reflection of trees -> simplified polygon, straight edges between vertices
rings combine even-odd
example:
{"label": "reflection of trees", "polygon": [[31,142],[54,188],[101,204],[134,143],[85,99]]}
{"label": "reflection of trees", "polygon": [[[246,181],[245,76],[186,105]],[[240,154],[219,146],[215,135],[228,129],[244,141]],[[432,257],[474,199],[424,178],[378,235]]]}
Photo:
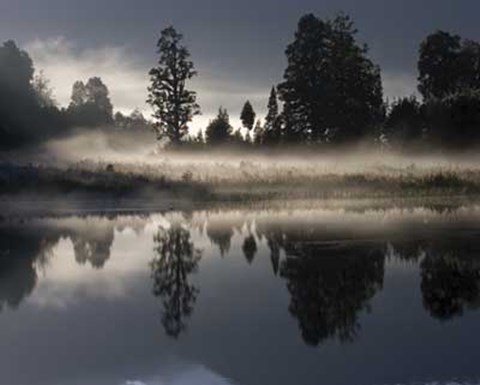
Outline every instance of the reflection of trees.
{"label": "reflection of trees", "polygon": [[154,238],[156,256],[151,262],[151,267],[154,284],[153,290],[154,295],[162,299],[163,303],[163,308],[162,323],[167,334],[172,337],[177,338],[186,328],[186,320],[192,314],[198,291],[196,287],[189,282],[189,275],[197,271],[198,265],[201,258],[201,252],[195,249],[189,231],[178,225],[174,225],[169,230],[160,228]]}
{"label": "reflection of trees", "polygon": [[253,261],[257,252],[257,244],[254,235],[250,234],[252,235],[247,236],[244,240],[242,248],[244,255],[247,261],[251,264]]}
{"label": "reflection of trees", "polygon": [[392,243],[394,255],[404,261],[420,262],[421,278],[421,287],[424,308],[434,317],[443,320],[447,320],[463,314],[466,309],[474,309],[480,307],[480,261],[478,257],[480,250],[479,238],[461,236],[455,237],[442,237],[438,235],[429,241],[408,241]]}
{"label": "reflection of trees", "polygon": [[37,260],[42,260],[48,253],[48,252],[58,240],[58,238],[50,239],[43,238],[41,234],[24,229],[16,228],[2,228],[0,231],[0,309],[6,305],[13,309],[17,308],[20,304],[33,290],[37,281],[37,275],[35,264]]}
{"label": "reflection of trees", "polygon": [[93,267],[99,269],[103,267],[110,256],[110,249],[114,239],[114,231],[113,227],[110,227],[103,231],[99,231],[93,234],[72,234],[71,239],[73,244],[76,261],[82,265],[89,261]]}
{"label": "reflection of trees", "polygon": [[222,257],[226,255],[229,251],[231,246],[231,240],[233,236],[234,232],[233,228],[222,224],[217,224],[213,225],[209,224],[207,228],[207,235],[211,242],[216,245],[219,249]]}
{"label": "reflection of trees", "polygon": [[428,248],[421,263],[421,272],[422,280],[421,287],[424,305],[433,317],[443,320],[451,319],[452,317],[462,315],[465,309],[475,309],[480,307],[480,261],[478,257],[479,248],[478,240],[472,239],[458,239],[445,242],[438,242]]}
{"label": "reflection of trees", "polygon": [[287,280],[287,287],[291,295],[289,310],[298,320],[302,335],[306,343],[314,346],[329,338],[337,338],[341,341],[350,341],[354,339],[359,328],[358,317],[360,311],[369,309],[369,302],[376,292],[382,288],[383,282],[385,257],[383,250],[375,246],[339,244],[338,245],[299,243],[286,243],[285,248],[287,256],[281,266],[281,276]]}
{"label": "reflection of trees", "polygon": [[57,220],[41,219],[14,221],[7,223],[0,223],[0,309],[6,306],[16,308],[33,290],[37,281],[37,268],[48,268],[48,264],[51,259],[54,247],[58,244],[60,239],[70,239],[74,248],[76,262],[83,264],[89,261],[93,267],[102,268],[110,255],[110,249],[114,239],[114,230],[117,219],[107,220],[103,218],[90,218],[88,221],[80,217],[71,217]]}

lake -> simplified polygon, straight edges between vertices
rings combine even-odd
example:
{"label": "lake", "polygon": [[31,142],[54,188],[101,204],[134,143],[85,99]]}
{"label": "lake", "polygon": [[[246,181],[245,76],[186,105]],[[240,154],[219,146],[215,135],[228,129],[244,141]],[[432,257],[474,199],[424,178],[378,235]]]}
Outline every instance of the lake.
{"label": "lake", "polygon": [[405,209],[375,209],[367,207],[217,209],[182,212],[82,214],[3,217],[0,223],[0,383],[10,385],[144,385],[236,384],[240,385],[319,384],[331,385],[480,384],[480,224],[480,206],[445,208],[418,206]]}

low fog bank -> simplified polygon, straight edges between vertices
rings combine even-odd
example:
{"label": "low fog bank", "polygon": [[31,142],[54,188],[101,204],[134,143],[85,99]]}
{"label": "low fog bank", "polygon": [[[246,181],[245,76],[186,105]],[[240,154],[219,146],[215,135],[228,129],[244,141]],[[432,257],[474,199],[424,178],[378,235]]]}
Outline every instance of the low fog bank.
{"label": "low fog bank", "polygon": [[125,167],[134,169],[138,173],[156,166],[165,167],[171,170],[197,172],[214,177],[222,177],[222,170],[258,168],[264,170],[293,169],[308,170],[317,174],[365,173],[381,170],[387,171],[414,170],[426,171],[435,169],[454,170],[477,169],[480,165],[480,153],[477,149],[469,151],[455,152],[434,151],[409,153],[405,152],[388,151],[364,144],[360,144],[334,149],[309,146],[292,147],[276,149],[260,148],[247,149],[231,147],[220,147],[201,150],[192,150],[184,149],[174,150],[165,148],[164,143],[157,141],[154,135],[122,133],[114,130],[91,131],[78,129],[65,138],[51,140],[43,144],[23,150],[0,154],[0,159],[4,162],[55,166],[61,168],[77,165],[111,164],[120,168]]}
{"label": "low fog bank", "polygon": [[175,201],[184,200],[199,202],[218,201],[233,202],[290,199],[334,199],[365,198],[379,199],[389,197],[474,196],[480,195],[480,158],[478,153],[460,153],[402,154],[362,145],[332,149],[308,147],[294,147],[278,149],[219,147],[204,150],[168,149],[149,135],[139,136],[106,130],[99,132],[79,130],[74,134],[23,150],[2,154],[0,160],[0,184],[2,196],[28,193],[53,197],[68,194],[90,199],[117,197],[151,200]]}

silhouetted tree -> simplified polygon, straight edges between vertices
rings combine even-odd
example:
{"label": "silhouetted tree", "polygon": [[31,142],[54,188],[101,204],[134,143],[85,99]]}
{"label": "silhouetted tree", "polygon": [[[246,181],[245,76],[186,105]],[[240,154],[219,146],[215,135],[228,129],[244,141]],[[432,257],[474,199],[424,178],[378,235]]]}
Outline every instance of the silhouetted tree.
{"label": "silhouetted tree", "polygon": [[0,49],[0,81],[2,85],[2,88],[7,88],[10,92],[19,94],[24,96],[32,93],[32,88],[31,84],[34,74],[33,62],[27,52],[20,49],[17,46],[14,41],[6,41]]}
{"label": "silhouetted tree", "polygon": [[0,148],[8,149],[40,141],[49,137],[56,132],[57,128],[59,111],[55,108],[45,108],[34,87],[34,70],[33,63],[28,53],[18,48],[14,41],[6,41],[0,48]]}
{"label": "silhouetted tree", "polygon": [[205,135],[207,144],[212,145],[219,145],[228,143],[230,141],[232,132],[232,126],[230,125],[228,113],[226,109],[220,108],[217,117],[210,122],[206,129]]}
{"label": "silhouetted tree", "polygon": [[461,39],[459,35],[452,35],[443,31],[439,31],[428,36],[420,45],[418,66],[419,76],[418,80],[419,84],[418,89],[426,101],[432,97],[441,98],[457,91],[460,84],[463,68],[459,65],[462,48]]}
{"label": "silhouetted tree", "polygon": [[107,87],[99,77],[91,77],[85,85],[82,81],[76,81],[73,85],[72,90],[71,101],[67,111],[70,116],[71,124],[74,125],[88,127],[97,127],[113,124],[113,107],[110,100],[109,91]]}
{"label": "silhouetted tree", "polygon": [[480,138],[480,44],[470,40],[463,40],[460,36],[441,31],[437,31],[426,38],[420,45],[418,66],[419,76],[419,84],[418,89],[424,98],[425,104],[424,111],[429,143],[443,146],[460,148],[477,144]]}
{"label": "silhouetted tree", "polygon": [[384,112],[381,80],[379,67],[373,64],[367,56],[368,49],[366,45],[360,46],[355,39],[356,31],[351,20],[348,16],[341,14],[334,19],[324,21],[317,18],[311,13],[300,19],[294,42],[289,45],[286,51],[288,66],[284,75],[284,82],[279,85],[279,92],[288,116],[286,123],[287,136],[289,140],[304,141],[346,143],[363,138],[381,121]]}
{"label": "silhouetted tree", "polygon": [[186,320],[191,316],[199,290],[189,282],[189,276],[197,271],[199,262],[201,258],[201,252],[194,247],[189,231],[178,225],[173,225],[169,230],[160,228],[154,238],[156,256],[151,262],[152,277],[154,282],[153,292],[155,296],[162,299],[163,305],[162,323],[167,335],[177,339],[186,328]]}
{"label": "silhouetted tree", "polygon": [[264,130],[264,144],[270,145],[279,143],[281,139],[281,129],[277,96],[277,93],[275,87],[272,87],[267,107],[267,114],[265,119]]}
{"label": "silhouetted tree", "polygon": [[172,27],[168,27],[161,32],[161,36],[157,44],[159,57],[157,66],[151,69],[149,73],[151,84],[148,89],[149,93],[148,102],[154,110],[154,117],[157,121],[156,127],[159,140],[167,137],[174,146],[179,144],[188,131],[188,124],[194,116],[200,113],[200,109],[196,101],[196,93],[186,88],[186,82],[196,75],[193,62],[189,59],[190,54],[187,48],[182,44],[183,36]]}
{"label": "silhouetted tree", "polygon": [[33,83],[33,88],[37,97],[38,102],[41,108],[54,108],[57,104],[54,98],[52,89],[50,86],[50,82],[44,75],[43,71],[40,71],[40,73],[34,76]]}
{"label": "silhouetted tree", "polygon": [[250,102],[248,101],[247,101],[244,106],[241,113],[240,118],[244,127],[251,131],[253,128],[255,121],[256,114]]}

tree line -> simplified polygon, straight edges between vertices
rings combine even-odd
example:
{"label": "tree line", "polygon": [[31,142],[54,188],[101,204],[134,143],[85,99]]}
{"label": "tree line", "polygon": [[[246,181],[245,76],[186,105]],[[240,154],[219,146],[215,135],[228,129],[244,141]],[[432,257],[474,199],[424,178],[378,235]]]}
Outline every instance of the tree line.
{"label": "tree line", "polygon": [[243,127],[234,130],[227,110],[220,107],[217,116],[196,135],[192,135],[188,126],[200,111],[196,92],[190,89],[188,83],[197,73],[182,35],[171,26],[163,30],[157,44],[158,62],[149,72],[148,102],[153,110],[152,120],[147,119],[136,109],[129,117],[114,111],[108,88],[100,77],[94,77],[73,83],[70,105],[60,108],[54,99],[48,80],[40,73],[36,73],[31,57],[11,40],[0,46],[0,148],[9,149],[35,143],[66,134],[77,128],[109,129],[136,135],[149,130],[175,147],[202,148],[214,146],[238,146],[242,148],[277,147],[292,145],[338,146],[364,142],[387,148],[418,148],[434,146],[461,149],[477,145],[480,137],[480,43],[443,31],[437,31],[427,36],[419,45],[418,66],[418,97],[413,95],[386,102],[383,93],[380,67],[370,59],[368,45],[358,42],[356,26],[347,14],[339,14],[332,19],[321,19],[311,13],[300,18],[293,41],[286,48],[287,66],[280,84],[273,85],[267,103],[267,114],[263,119],[258,117],[250,101],[246,101],[239,116]]}
{"label": "tree line", "polygon": [[196,75],[188,50],[182,42],[183,36],[172,27],[164,30],[158,43],[159,64],[150,71],[151,82],[149,101],[155,111],[158,138],[168,138],[171,144],[202,148],[206,146],[231,145],[278,147],[284,145],[301,144],[333,146],[365,142],[387,147],[408,148],[426,146],[463,148],[478,145],[480,129],[480,44],[443,31],[433,32],[420,43],[418,62],[418,89],[421,99],[414,96],[398,98],[392,102],[384,101],[380,67],[370,60],[368,45],[357,42],[357,30],[349,15],[341,14],[332,19],[321,19],[310,13],[300,19],[294,38],[285,51],[288,64],[281,83],[272,87],[267,106],[267,114],[262,122],[257,116],[250,102],[246,101],[240,115],[245,135],[239,129],[235,131],[230,122],[228,112],[220,106],[218,114],[203,131],[194,136],[188,134],[188,124],[199,111],[195,92],[188,89],[185,84]]}
{"label": "tree line", "polygon": [[74,130],[102,129],[140,136],[152,130],[152,124],[136,109],[128,117],[119,112],[114,113],[109,90],[100,77],[92,77],[85,82],[77,81],[72,85],[71,101],[67,107],[59,107],[53,96],[53,91],[42,72],[36,73],[33,61],[27,52],[21,49],[12,41],[6,41],[0,48],[0,150],[7,150],[40,143],[52,138],[68,135]]}

